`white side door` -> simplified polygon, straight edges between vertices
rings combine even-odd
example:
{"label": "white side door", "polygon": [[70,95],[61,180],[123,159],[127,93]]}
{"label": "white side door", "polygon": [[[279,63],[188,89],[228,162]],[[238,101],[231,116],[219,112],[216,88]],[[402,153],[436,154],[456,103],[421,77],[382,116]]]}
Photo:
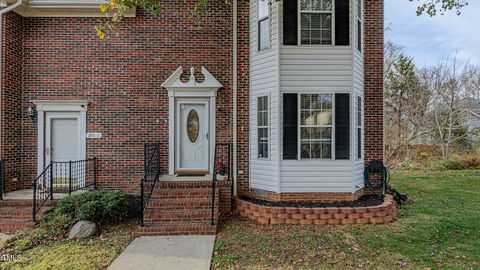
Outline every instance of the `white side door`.
{"label": "white side door", "polygon": [[209,110],[207,101],[179,101],[177,104],[177,142],[177,170],[203,170],[208,171],[209,161],[209,132],[208,134],[209,127],[208,114]]}
{"label": "white side door", "polygon": [[52,170],[54,180],[54,184],[63,184],[70,175],[70,170],[68,162],[73,161],[77,161],[85,159],[84,153],[86,152],[82,148],[81,150],[82,144],[81,124],[79,118],[80,114],[77,112],[47,112],[46,117],[46,123],[45,130],[46,134],[45,141],[45,166],[48,166],[52,162],[56,162]]}

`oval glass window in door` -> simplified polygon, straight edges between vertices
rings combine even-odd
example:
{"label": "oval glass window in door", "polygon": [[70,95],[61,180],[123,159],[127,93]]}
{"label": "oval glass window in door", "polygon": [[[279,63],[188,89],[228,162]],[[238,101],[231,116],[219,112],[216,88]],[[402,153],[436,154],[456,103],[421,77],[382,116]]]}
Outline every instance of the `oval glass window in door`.
{"label": "oval glass window in door", "polygon": [[198,140],[200,128],[200,124],[198,115],[197,110],[193,109],[188,113],[187,120],[187,132],[189,140],[193,143],[194,143]]}

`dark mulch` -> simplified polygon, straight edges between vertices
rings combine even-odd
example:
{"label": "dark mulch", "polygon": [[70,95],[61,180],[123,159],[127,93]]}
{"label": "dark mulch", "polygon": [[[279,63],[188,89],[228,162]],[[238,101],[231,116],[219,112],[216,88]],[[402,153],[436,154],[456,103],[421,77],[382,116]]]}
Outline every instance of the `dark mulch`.
{"label": "dark mulch", "polygon": [[318,202],[288,201],[272,202],[251,198],[245,197],[241,197],[241,199],[247,201],[260,205],[272,207],[288,207],[311,208],[316,208],[339,207],[359,207],[376,206],[382,204],[384,201],[384,196],[372,195],[366,195],[361,197],[355,201],[350,201],[328,202]]}

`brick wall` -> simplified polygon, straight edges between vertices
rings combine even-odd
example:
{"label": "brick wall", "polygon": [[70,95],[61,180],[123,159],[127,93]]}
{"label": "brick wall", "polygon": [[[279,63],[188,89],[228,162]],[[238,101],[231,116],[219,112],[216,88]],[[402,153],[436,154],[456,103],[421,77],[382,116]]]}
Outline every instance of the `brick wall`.
{"label": "brick wall", "polygon": [[[66,100],[73,99],[88,100],[87,132],[103,132],[103,139],[87,140],[87,156],[99,158],[99,188],[121,189],[137,194],[143,167],[143,143],[159,141],[162,145],[162,172],[167,173],[168,145],[168,104],[167,91],[160,86],[180,64],[187,69],[192,65],[198,70],[204,65],[225,87],[218,91],[217,106],[217,137],[219,142],[231,142],[231,115],[232,41],[231,26],[232,18],[231,7],[221,1],[213,2],[200,20],[190,18],[196,0],[164,0],[166,9],[160,17],[155,17],[142,10],[138,10],[136,18],[126,19],[120,27],[120,37],[104,42],[97,37],[94,28],[97,18],[24,18],[24,30],[22,112],[31,105],[30,100]],[[37,155],[37,126],[24,117],[21,122],[22,132],[22,155],[23,181],[27,186],[35,176]]]}
{"label": "brick wall", "polygon": [[238,158],[237,156],[238,172],[239,172],[237,182],[238,194],[243,195],[248,194],[249,190],[249,123],[250,107],[249,102],[250,98],[250,81],[249,77],[250,61],[250,56],[249,21],[250,12],[249,1],[244,0],[238,2],[238,48],[238,119],[238,127],[237,131],[238,137]]}
{"label": "brick wall", "polygon": [[384,0],[365,0],[365,8],[364,31],[365,39],[365,63],[364,67],[365,77],[364,93],[365,127],[365,163],[367,164],[373,160],[383,160],[383,67],[384,39]]}
{"label": "brick wall", "polygon": [[15,13],[11,12],[3,16],[2,35],[3,42],[2,57],[3,55],[1,80],[2,88],[2,106],[1,120],[2,128],[1,133],[2,137],[1,146],[1,158],[4,162],[5,168],[5,188],[7,192],[13,190],[18,189],[22,187],[21,174],[21,146],[22,128],[21,121],[25,114],[21,107],[22,82],[23,30],[23,18]]}
{"label": "brick wall", "polygon": [[396,205],[391,195],[387,195],[381,205],[374,206],[349,208],[345,207],[312,208],[286,207],[272,207],[260,205],[237,198],[235,198],[235,213],[239,214],[244,217],[254,220],[261,224],[294,224],[306,225],[313,224],[318,225],[359,224],[381,224],[391,222],[397,218],[397,210]]}

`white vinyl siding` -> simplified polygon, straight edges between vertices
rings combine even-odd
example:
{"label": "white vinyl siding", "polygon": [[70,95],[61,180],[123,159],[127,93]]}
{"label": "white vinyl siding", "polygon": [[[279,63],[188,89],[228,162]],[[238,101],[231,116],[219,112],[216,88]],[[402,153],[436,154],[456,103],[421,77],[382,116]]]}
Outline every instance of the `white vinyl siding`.
{"label": "white vinyl siding", "polygon": [[[353,59],[353,88],[354,94],[362,99],[362,104],[365,102],[364,97],[364,55],[363,50],[364,44],[358,44],[359,29],[357,23],[352,25],[351,30],[354,35],[354,43],[352,47]],[[357,157],[358,143],[358,131],[356,130],[358,119],[357,115],[354,112],[352,119],[352,123],[355,130],[352,137],[352,143],[353,147],[352,156],[355,161],[354,178],[354,188],[357,190],[364,187],[364,182],[363,178],[364,166],[364,129],[362,129],[362,158],[358,159]],[[360,17],[356,14],[361,13],[362,20],[364,16],[362,0],[353,0],[355,6],[354,11],[355,15],[353,17],[355,18]],[[358,104],[356,100],[353,105],[355,112],[357,112]],[[364,31],[360,31],[362,41],[364,38]],[[362,51],[358,50],[359,45],[362,45]],[[363,107],[362,109],[362,115],[363,113]]]}
{"label": "white vinyl siding", "polygon": [[[279,126],[278,109],[279,111],[278,76],[278,3],[274,1],[270,1],[269,8],[270,34],[270,48],[265,50],[259,50],[258,14],[259,10],[258,4],[260,0],[250,0],[250,139],[250,187],[253,188],[275,192],[279,192],[279,185],[278,181],[279,177],[279,147],[278,124]],[[268,96],[269,112],[269,154],[268,158],[259,158],[258,147],[258,128],[257,124],[258,112],[258,97]]]}

